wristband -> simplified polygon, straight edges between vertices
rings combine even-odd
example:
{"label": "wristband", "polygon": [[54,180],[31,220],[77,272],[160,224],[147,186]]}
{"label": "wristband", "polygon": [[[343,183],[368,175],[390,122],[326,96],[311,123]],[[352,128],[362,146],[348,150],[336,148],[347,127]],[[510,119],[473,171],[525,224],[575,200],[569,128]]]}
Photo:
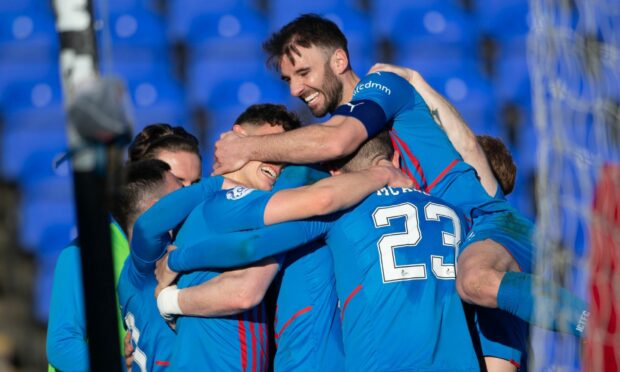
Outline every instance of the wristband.
{"label": "wristband", "polygon": [[165,288],[161,291],[157,298],[157,304],[160,314],[165,320],[169,321],[173,320],[175,315],[182,315],[183,313],[179,305],[179,301],[178,300],[180,289],[178,289],[176,285],[172,285]]}

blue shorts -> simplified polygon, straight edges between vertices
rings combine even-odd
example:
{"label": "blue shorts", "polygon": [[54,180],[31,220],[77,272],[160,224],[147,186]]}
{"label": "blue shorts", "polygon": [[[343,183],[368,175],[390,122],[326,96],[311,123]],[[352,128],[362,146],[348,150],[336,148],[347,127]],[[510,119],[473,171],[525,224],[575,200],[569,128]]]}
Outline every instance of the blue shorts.
{"label": "blue shorts", "polygon": [[533,267],[533,256],[534,252],[533,239],[534,226],[532,222],[513,209],[507,211],[483,215],[475,219],[472,228],[465,241],[460,248],[461,252],[474,242],[490,239],[503,246],[514,259],[517,263],[521,271],[527,273],[532,273]]}
{"label": "blue shorts", "polygon": [[481,351],[483,356],[494,357],[508,361],[522,370],[526,370],[529,332],[529,324],[521,319],[508,313],[498,309],[493,309],[476,306],[472,306],[474,318],[480,341]]}

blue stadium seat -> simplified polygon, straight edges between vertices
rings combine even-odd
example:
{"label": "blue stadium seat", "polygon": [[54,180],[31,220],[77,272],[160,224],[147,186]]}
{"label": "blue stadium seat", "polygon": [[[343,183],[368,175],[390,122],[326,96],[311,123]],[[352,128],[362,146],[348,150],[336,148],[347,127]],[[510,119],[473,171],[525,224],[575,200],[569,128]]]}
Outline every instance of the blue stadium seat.
{"label": "blue stadium seat", "polygon": [[31,177],[39,177],[43,175],[53,175],[54,173],[52,166],[53,161],[57,155],[66,151],[67,147],[67,142],[66,135],[64,131],[40,129],[36,131],[31,130],[16,130],[4,133],[2,137],[2,144],[1,163],[0,170],[3,177],[10,180],[25,179]]}
{"label": "blue stadium seat", "polygon": [[271,31],[275,31],[279,29],[283,26],[302,14],[309,13],[314,13],[325,16],[337,14],[341,18],[347,17],[347,13],[359,13],[359,9],[356,9],[356,0],[349,0],[345,1],[339,0],[324,0],[302,1],[271,0],[269,12],[270,27]]}
{"label": "blue stadium seat", "polygon": [[60,107],[62,104],[62,94],[59,73],[58,72],[40,79],[30,79],[17,81],[9,83],[0,97],[0,106],[4,112],[16,111],[23,109],[44,109],[52,107]]}
{"label": "blue stadium seat", "polygon": [[43,243],[44,234],[46,229],[55,224],[71,225],[75,223],[75,213],[73,203],[62,201],[48,201],[44,199],[39,199],[29,200],[27,199],[22,201],[20,209],[20,237],[22,246],[27,250],[32,251],[39,249]]}
{"label": "blue stadium seat", "polygon": [[214,86],[212,93],[207,99],[207,107],[212,109],[215,108],[219,109],[233,107],[240,105],[244,107],[257,103],[280,103],[285,101],[288,97],[286,86],[269,75],[258,75],[251,78],[239,78],[221,82]]}
{"label": "blue stadium seat", "polygon": [[0,55],[3,59],[10,56],[11,59],[22,61],[55,62],[58,57],[58,38],[55,28],[55,24],[53,16],[50,12],[6,13],[0,12]]}
{"label": "blue stadium seat", "polygon": [[212,93],[215,85],[223,81],[238,78],[251,78],[257,75],[271,73],[276,77],[275,73],[267,71],[267,67],[263,61],[250,60],[238,61],[232,63],[229,61],[205,61],[196,59],[191,61],[189,66],[187,86],[189,103],[193,105],[198,104],[205,104],[208,98]]}
{"label": "blue stadium seat", "polygon": [[154,123],[163,122],[178,125],[185,125],[188,119],[184,93],[181,84],[171,78],[168,78],[164,76],[148,76],[143,78],[131,79],[128,80],[128,90],[132,100],[134,115],[135,126],[134,131],[136,133],[143,129],[146,125]]}
{"label": "blue stadium seat", "polygon": [[516,36],[522,36],[528,34],[528,23],[527,19],[529,10],[527,1],[521,0],[476,0],[476,18],[481,30],[500,39],[509,39]]}
{"label": "blue stadium seat", "polygon": [[51,294],[53,285],[53,276],[57,254],[53,255],[50,254],[37,257],[37,269],[34,292],[34,316],[41,324],[45,324],[48,321],[51,298]]}
{"label": "blue stadium seat", "polygon": [[257,12],[249,10],[240,11],[200,15],[193,18],[186,40],[191,49],[192,59],[211,60],[231,60],[254,59],[262,59],[261,45],[267,35],[267,23],[265,18]]}
{"label": "blue stadium seat", "polygon": [[500,60],[497,69],[497,75],[494,84],[497,97],[504,100],[509,99],[514,100],[523,105],[530,106],[531,102],[531,88],[528,68],[526,58],[510,58],[512,59]]}
{"label": "blue stadium seat", "polygon": [[[111,39],[111,56],[114,61],[140,63],[146,65],[168,59],[166,37],[163,20],[152,13],[137,11],[136,12],[116,13],[109,16],[109,24]],[[102,57],[105,59],[107,51],[104,35],[101,45]]]}
{"label": "blue stadium seat", "polygon": [[231,12],[242,11],[246,9],[252,9],[252,5],[253,0],[221,0],[215,1],[193,0],[170,0],[168,6],[168,20],[167,22],[168,28],[167,32],[171,40],[184,40],[187,36],[190,30],[190,26],[194,23],[194,18],[205,14],[216,15],[220,15]]}
{"label": "blue stadium seat", "polygon": [[458,0],[406,0],[392,1],[372,0],[370,13],[373,18],[373,22],[375,26],[374,31],[381,36],[390,36],[392,28],[399,14],[410,9],[442,11],[452,9],[461,9]]}

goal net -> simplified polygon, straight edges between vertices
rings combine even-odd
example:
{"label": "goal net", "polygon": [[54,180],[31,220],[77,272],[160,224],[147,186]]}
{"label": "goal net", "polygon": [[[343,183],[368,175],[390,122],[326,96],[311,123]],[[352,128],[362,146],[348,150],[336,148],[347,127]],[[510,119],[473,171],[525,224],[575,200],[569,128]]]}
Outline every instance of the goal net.
{"label": "goal net", "polygon": [[531,342],[534,353],[530,363],[531,370],[588,370],[595,371],[620,370],[620,316],[620,149],[620,2],[616,0],[530,0],[530,33],[528,37],[528,60],[532,85],[534,121],[538,134],[537,213],[537,233],[536,272],[542,278],[560,283],[590,303],[590,323],[584,345],[574,337],[551,333],[536,329],[532,331]]}

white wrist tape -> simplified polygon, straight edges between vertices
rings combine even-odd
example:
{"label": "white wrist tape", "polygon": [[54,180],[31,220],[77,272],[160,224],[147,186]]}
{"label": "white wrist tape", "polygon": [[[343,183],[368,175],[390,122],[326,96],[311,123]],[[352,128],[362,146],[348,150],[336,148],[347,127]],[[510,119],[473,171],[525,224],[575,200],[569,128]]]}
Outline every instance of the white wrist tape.
{"label": "white wrist tape", "polygon": [[183,313],[179,305],[179,295],[180,289],[178,289],[176,285],[172,285],[163,289],[160,293],[157,298],[157,305],[160,313],[164,319],[168,320],[172,320],[175,315],[182,315]]}

